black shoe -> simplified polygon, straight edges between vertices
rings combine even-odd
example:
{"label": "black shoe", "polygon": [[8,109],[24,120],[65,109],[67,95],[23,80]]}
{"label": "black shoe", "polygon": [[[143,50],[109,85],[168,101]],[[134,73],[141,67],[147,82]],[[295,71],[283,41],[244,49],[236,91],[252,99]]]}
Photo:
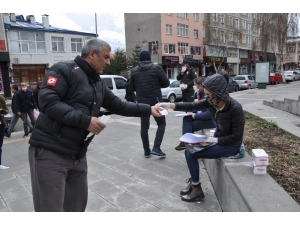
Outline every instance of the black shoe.
{"label": "black shoe", "polygon": [[30,133],[25,133],[23,137],[23,138],[28,136],[29,134]]}
{"label": "black shoe", "polygon": [[144,152],[145,159],[146,158],[150,158],[151,157],[151,153],[149,152]]}
{"label": "black shoe", "polygon": [[205,196],[202,190],[200,182],[197,186],[193,185],[192,186],[192,191],[188,194],[181,197],[182,202],[183,201],[190,202],[199,201],[205,198]]}
{"label": "black shoe", "polygon": [[175,151],[176,150],[180,151],[186,149],[185,144],[184,142],[180,142],[180,144],[179,145],[175,147]]}
{"label": "black shoe", "polygon": [[4,134],[5,137],[10,138],[11,135],[6,132]]}
{"label": "black shoe", "polygon": [[180,191],[180,195],[186,195],[190,193],[192,189],[192,179],[190,178],[188,178],[185,182],[189,185],[184,189]]}
{"label": "black shoe", "polygon": [[161,149],[157,148],[153,148],[151,152],[151,154],[156,155],[162,157],[166,157],[166,154],[161,151]]}

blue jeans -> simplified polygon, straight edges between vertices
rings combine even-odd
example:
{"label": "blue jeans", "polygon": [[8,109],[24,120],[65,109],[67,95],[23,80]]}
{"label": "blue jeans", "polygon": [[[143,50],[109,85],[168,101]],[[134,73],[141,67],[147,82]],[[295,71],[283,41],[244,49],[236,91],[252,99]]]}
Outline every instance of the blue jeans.
{"label": "blue jeans", "polygon": [[187,133],[193,133],[202,129],[215,128],[215,126],[212,120],[196,120],[191,116],[185,116],[184,118],[183,116],[182,134],[183,135]]}
{"label": "blue jeans", "polygon": [[199,158],[212,159],[217,159],[219,158],[232,156],[238,153],[240,149],[240,146],[236,147],[237,146],[231,146],[227,145],[223,146],[217,144],[215,145],[210,147],[199,152],[192,154],[186,150],[185,151],[185,155],[190,174],[193,182],[199,182],[199,178],[200,172],[198,160]]}

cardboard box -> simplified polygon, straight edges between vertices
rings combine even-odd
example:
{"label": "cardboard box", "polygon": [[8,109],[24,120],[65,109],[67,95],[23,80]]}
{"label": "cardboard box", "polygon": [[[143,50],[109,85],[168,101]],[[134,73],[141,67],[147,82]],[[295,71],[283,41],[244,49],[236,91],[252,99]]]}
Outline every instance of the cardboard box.
{"label": "cardboard box", "polygon": [[269,164],[269,160],[268,155],[263,149],[252,149],[252,160],[255,164],[257,166],[267,166]]}
{"label": "cardboard box", "polygon": [[253,162],[253,171],[254,175],[263,175],[263,176],[267,174],[267,166],[258,166],[254,163],[256,162]]}

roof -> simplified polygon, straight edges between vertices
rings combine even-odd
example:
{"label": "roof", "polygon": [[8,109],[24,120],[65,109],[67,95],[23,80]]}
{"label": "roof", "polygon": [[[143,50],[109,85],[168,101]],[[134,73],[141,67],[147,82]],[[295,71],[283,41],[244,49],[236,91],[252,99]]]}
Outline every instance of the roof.
{"label": "roof", "polygon": [[25,30],[29,30],[40,31],[58,33],[73,34],[96,37],[96,34],[94,33],[83,32],[71,30],[60,28],[53,27],[50,25],[49,24],[49,28],[44,28],[42,23],[37,22],[33,24],[26,20],[24,18],[22,15],[16,15],[16,22],[4,23],[5,30],[6,29]]}

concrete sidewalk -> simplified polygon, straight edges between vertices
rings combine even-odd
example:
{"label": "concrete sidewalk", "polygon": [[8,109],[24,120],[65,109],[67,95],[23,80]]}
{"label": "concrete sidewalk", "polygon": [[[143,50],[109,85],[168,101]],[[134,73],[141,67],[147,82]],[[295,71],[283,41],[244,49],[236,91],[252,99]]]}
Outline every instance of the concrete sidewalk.
{"label": "concrete sidewalk", "polygon": [[[140,136],[140,118],[135,118],[112,115],[107,127],[100,135],[95,137],[88,151],[88,171],[89,197],[86,211],[91,212],[103,211],[108,212],[122,211],[127,212],[165,212],[218,212],[222,211],[203,163],[199,159],[202,187],[205,193],[205,199],[200,202],[189,203],[181,201],[179,194],[180,190],[186,187],[185,179],[190,177],[184,155],[184,151],[177,151],[173,148],[179,144],[178,140],[181,135],[182,118],[175,118],[175,112],[171,111],[167,117],[167,126],[161,149],[166,153],[167,157],[163,158],[152,156],[148,159],[144,158]],[[30,175],[27,153],[29,138],[22,138],[23,131],[12,134],[11,138],[4,138],[2,161],[4,165],[11,168],[0,171],[0,212],[29,212],[34,211],[32,201]],[[152,118],[149,133],[150,143],[153,143],[156,130],[156,123]]]}

